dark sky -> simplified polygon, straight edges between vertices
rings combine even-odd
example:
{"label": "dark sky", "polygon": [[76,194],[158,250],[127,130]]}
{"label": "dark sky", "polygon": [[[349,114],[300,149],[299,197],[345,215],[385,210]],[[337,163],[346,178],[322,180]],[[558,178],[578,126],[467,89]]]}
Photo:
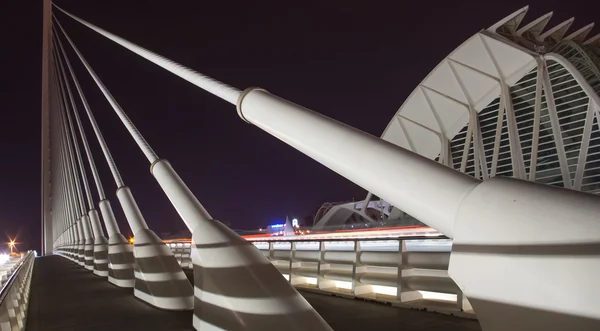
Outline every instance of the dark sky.
{"label": "dark sky", "polygon": [[[380,135],[394,113],[413,89],[439,61],[467,38],[528,3],[520,1],[347,1],[127,1],[55,0],[65,10],[142,46],[241,89],[256,86],[373,134]],[[365,191],[300,153],[238,118],[234,107],[133,54],[58,12],[58,17],[84,55],[159,156],[168,159],[214,218],[232,223],[233,228],[249,229],[284,219],[286,215],[301,217],[312,214],[323,202],[365,198]],[[8,1],[0,12],[0,62],[3,69],[0,75],[0,149],[4,157],[0,164],[0,232],[13,236],[19,232],[23,248],[40,247],[40,108],[41,74],[41,0]],[[148,163],[77,59],[70,53],[72,62],[125,181],[131,188],[150,227],[158,233],[183,230],[184,225],[150,174]],[[549,27],[575,15],[575,30],[592,21],[597,11],[591,9],[589,0],[557,1],[533,1],[525,23],[553,9],[555,15]],[[116,188],[96,141],[91,140],[104,185],[124,232],[129,233],[114,194]]]}

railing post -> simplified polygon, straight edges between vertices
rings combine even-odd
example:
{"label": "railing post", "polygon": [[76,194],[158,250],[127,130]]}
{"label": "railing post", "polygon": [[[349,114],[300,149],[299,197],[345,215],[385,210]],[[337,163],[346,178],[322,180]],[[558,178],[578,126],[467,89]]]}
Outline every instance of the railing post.
{"label": "railing post", "polygon": [[363,265],[360,259],[362,251],[361,250],[361,241],[356,238],[353,242],[354,254],[352,270],[352,295],[359,297],[370,297],[374,296],[373,289],[373,285],[364,284],[360,281],[362,274],[367,273],[367,266]]}
{"label": "railing post", "polygon": [[331,265],[325,260],[325,256],[327,251],[327,249],[325,241],[319,241],[319,257],[317,269],[317,288],[320,290],[325,290],[335,288],[335,281],[329,280],[324,277],[326,272],[331,269]]}
{"label": "railing post", "polygon": [[182,254],[182,258],[183,264],[184,267],[193,269],[193,264],[191,258],[192,244],[189,242],[185,242]]}
{"label": "railing post", "polygon": [[464,294],[464,292],[460,291],[457,295],[457,308],[461,311],[470,311],[473,309],[469,302],[467,298]]}
{"label": "railing post", "polygon": [[408,254],[406,246],[406,240],[399,240],[399,262],[398,269],[397,292],[397,297],[398,301],[403,302],[407,302],[422,299],[422,295],[417,291],[409,288],[407,284],[407,279],[405,273],[409,271],[409,268],[407,256]]}
{"label": "railing post", "polygon": [[292,285],[294,285],[293,279],[294,275],[294,267],[298,264],[294,262],[296,249],[296,242],[294,241],[290,241],[289,268],[289,273],[288,282]]}

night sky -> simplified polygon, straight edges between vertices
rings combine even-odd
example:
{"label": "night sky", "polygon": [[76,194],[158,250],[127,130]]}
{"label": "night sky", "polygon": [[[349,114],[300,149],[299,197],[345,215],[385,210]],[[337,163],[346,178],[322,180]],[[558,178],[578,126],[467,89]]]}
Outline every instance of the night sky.
{"label": "night sky", "polygon": [[[527,4],[522,1],[410,1],[300,1],[95,1],[55,0],[63,9],[124,38],[194,69],[241,89],[256,86],[373,134],[380,135],[392,116],[418,83],[449,53],[467,38]],[[286,215],[300,217],[312,215],[323,202],[364,199],[366,191],[239,118],[233,106],[152,64],[54,10],[57,16],[85,57],[160,157],[168,159],[214,218],[230,223],[234,229],[251,229],[285,219]],[[0,12],[1,67],[0,80],[0,149],[4,157],[0,164],[0,232],[12,236],[18,233],[23,249],[40,247],[40,126],[42,3],[38,0],[23,0],[6,2]],[[70,51],[69,56],[126,184],[130,186],[150,227],[159,234],[184,230],[184,225],[149,172],[149,164],[74,54]],[[549,27],[576,16],[571,32],[595,20],[597,11],[590,8],[591,1],[546,1],[529,1],[531,6],[526,23],[553,9],[555,13]],[[105,189],[125,235],[129,232],[114,193],[116,188],[97,143],[94,139],[90,141]],[[88,137],[94,137],[88,124]]]}

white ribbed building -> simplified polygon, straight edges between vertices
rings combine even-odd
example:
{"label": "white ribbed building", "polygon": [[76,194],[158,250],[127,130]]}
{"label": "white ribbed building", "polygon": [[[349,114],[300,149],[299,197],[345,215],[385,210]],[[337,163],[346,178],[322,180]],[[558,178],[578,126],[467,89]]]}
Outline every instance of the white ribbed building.
{"label": "white ribbed building", "polygon": [[573,18],[549,29],[545,29],[553,13],[547,14],[522,27],[521,23],[529,7],[525,7],[485,30],[479,32],[467,40],[442,61],[418,86],[400,108],[381,136],[388,141],[481,179],[497,176],[509,176],[589,192],[600,192],[600,130],[598,124],[600,105],[600,34],[588,39],[593,23],[569,33]]}
{"label": "white ribbed building", "polygon": [[[383,139],[472,176],[485,180],[495,176],[508,176],[593,193],[600,193],[600,129],[598,119],[600,115],[600,34],[589,37],[593,23],[578,29],[572,29],[573,18],[547,29],[552,13],[547,14],[525,25],[521,24],[527,12],[526,6],[490,27],[473,35],[444,59],[415,89],[393,117],[382,135]],[[328,222],[322,218],[321,226]]]}

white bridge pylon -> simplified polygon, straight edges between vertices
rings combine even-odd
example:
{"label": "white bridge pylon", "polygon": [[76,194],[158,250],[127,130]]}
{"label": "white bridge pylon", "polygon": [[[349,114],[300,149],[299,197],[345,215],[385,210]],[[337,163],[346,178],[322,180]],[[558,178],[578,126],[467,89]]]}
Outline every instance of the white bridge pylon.
{"label": "white bridge pylon", "polygon": [[[235,105],[240,117],[392,204],[402,208],[411,215],[455,240],[448,272],[470,300],[484,330],[600,330],[600,287],[596,283],[600,271],[600,221],[600,197],[593,195],[510,178],[496,178],[483,182],[390,143],[257,88],[251,88],[241,91],[183,66],[145,49],[59,9],[67,15],[96,32],[201,88]],[[274,305],[255,307],[251,298],[231,299],[235,294],[218,285],[215,277],[206,282],[206,275],[218,275],[217,270],[226,266],[236,271],[268,269],[268,260],[241,248],[247,247],[243,240],[218,222],[213,222],[195,197],[168,163],[160,160],[152,163],[151,171],[192,233],[195,249],[193,250],[196,301],[194,326],[200,330],[214,325],[206,308],[233,305],[244,317],[264,309],[264,314],[288,314]],[[290,289],[282,287],[260,293],[260,295],[275,294]],[[376,164],[359,161],[356,155],[364,159],[380,159]],[[220,327],[241,330],[241,326],[224,324]],[[274,279],[262,279],[267,286]],[[199,272],[205,275],[204,283],[198,276]]]}

